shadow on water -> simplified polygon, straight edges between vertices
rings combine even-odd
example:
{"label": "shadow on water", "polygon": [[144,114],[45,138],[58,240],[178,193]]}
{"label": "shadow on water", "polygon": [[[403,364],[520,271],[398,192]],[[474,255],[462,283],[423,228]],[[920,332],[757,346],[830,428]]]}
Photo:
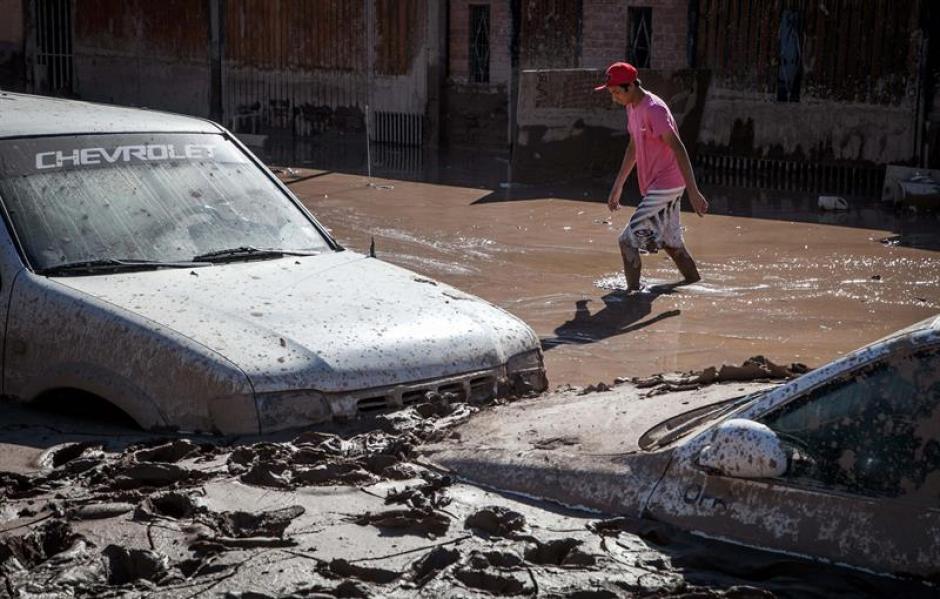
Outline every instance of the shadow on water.
{"label": "shadow on water", "polygon": [[[605,177],[546,183],[518,180],[514,177],[509,153],[504,151],[457,148],[432,148],[371,143],[368,155],[363,135],[351,137],[325,137],[306,140],[268,138],[263,148],[252,148],[265,163],[282,166],[301,167],[375,177],[490,190],[488,194],[476,200],[474,204],[499,202],[541,200],[548,198],[599,203],[606,202],[615,173]],[[875,198],[846,196],[848,210],[828,211],[818,207],[819,194],[796,191],[784,191],[703,184],[702,189],[709,201],[711,214],[891,231],[878,240],[884,244],[940,251],[940,210],[915,212],[908,209],[898,209]],[[622,202],[627,206],[637,206],[639,196],[633,173],[625,186]],[[688,201],[683,199],[683,211],[690,212]]]}
{"label": "shadow on water", "polygon": [[616,336],[636,331],[665,319],[680,315],[681,311],[677,309],[664,312],[650,318],[646,318],[651,313],[653,301],[662,294],[672,293],[675,285],[658,285],[643,293],[628,294],[622,291],[609,293],[601,298],[605,306],[595,313],[591,313],[589,303],[593,300],[587,299],[580,300],[575,303],[575,312],[572,318],[555,329],[553,337],[543,337],[541,341],[543,350],[549,350],[562,345],[580,345],[593,343]]}

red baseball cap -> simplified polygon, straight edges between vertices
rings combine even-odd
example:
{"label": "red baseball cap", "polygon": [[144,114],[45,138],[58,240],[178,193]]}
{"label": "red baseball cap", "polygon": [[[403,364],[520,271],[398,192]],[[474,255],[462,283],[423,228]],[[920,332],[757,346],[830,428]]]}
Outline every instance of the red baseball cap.
{"label": "red baseball cap", "polygon": [[632,83],[637,80],[638,73],[636,68],[631,64],[624,62],[615,62],[608,67],[606,71],[606,82],[600,86],[594,87],[595,91],[600,91],[607,88]]}

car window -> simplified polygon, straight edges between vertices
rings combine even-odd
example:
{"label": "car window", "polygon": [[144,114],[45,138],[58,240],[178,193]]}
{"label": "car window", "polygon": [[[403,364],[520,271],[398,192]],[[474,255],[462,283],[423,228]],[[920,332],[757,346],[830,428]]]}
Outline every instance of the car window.
{"label": "car window", "polygon": [[0,195],[31,264],[39,270],[79,261],[117,259],[164,261],[190,261],[197,255],[240,246],[314,252],[331,249],[327,241],[310,220],[238,147],[220,135],[204,134],[161,135],[106,135],[0,140]]}
{"label": "car window", "polygon": [[899,497],[929,494],[940,508],[940,352],[933,350],[918,353],[900,352],[885,360],[853,372],[837,381],[817,389],[760,419],[765,424],[775,431],[794,453],[788,477],[871,496]]}

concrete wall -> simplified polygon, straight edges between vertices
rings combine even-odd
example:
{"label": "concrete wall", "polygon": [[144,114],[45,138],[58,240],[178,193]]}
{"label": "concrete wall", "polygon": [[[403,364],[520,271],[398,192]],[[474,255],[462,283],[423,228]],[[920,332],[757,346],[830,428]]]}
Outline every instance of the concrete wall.
{"label": "concrete wall", "polygon": [[0,0],[0,88],[10,90],[22,90],[25,85],[24,40],[24,17],[23,0]]}
{"label": "concrete wall", "polygon": [[777,102],[765,95],[712,86],[707,97],[699,139],[699,148],[742,156],[840,161],[854,161],[884,164],[910,161],[914,155],[914,134],[916,128],[914,104],[911,99],[896,106],[842,102],[804,98],[798,103]]}

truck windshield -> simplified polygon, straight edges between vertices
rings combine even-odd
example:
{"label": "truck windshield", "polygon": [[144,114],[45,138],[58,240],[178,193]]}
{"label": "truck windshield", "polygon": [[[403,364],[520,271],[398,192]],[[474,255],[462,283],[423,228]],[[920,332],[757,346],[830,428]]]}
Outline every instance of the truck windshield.
{"label": "truck windshield", "polygon": [[[304,212],[293,203],[238,147],[218,134],[123,134],[52,137],[0,140],[0,196],[32,266],[41,272],[76,263],[112,261],[184,262],[216,252],[245,247],[288,253],[317,253],[331,250],[330,244]],[[245,252],[245,260],[255,256]]]}

